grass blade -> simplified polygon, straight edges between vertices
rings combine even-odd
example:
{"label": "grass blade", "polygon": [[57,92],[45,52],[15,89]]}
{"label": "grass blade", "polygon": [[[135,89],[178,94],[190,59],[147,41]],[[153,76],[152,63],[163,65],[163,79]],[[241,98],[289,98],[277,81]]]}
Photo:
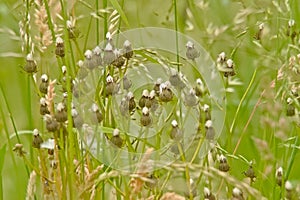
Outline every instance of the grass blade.
{"label": "grass blade", "polygon": [[127,27],[128,26],[129,28],[129,23],[127,18],[123,10],[122,9],[122,8],[117,0],[110,0],[111,3],[113,7],[117,10],[120,15],[121,19],[123,20]]}

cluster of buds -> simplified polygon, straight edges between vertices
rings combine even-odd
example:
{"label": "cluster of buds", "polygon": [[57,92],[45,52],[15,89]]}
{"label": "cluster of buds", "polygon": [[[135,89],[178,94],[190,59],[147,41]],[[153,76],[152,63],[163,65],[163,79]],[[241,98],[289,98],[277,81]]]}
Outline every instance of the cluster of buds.
{"label": "cluster of buds", "polygon": [[217,59],[217,63],[219,71],[223,73],[224,77],[230,77],[236,75],[234,67],[234,63],[232,59],[227,59],[226,54],[223,52],[221,52],[218,57]]}
{"label": "cluster of buds", "polygon": [[[90,70],[92,70],[97,67],[101,65],[102,61],[101,55],[100,52],[101,54],[101,49],[97,46],[93,51],[89,50],[89,49],[85,51],[84,55],[85,57],[85,59],[83,65],[84,67]],[[84,68],[82,67],[81,67],[82,69]]]}
{"label": "cluster of buds", "polygon": [[146,107],[149,109],[154,110],[157,108],[158,104],[157,99],[154,97],[156,97],[156,93],[155,90],[151,90],[150,94],[149,95],[149,91],[145,89],[146,90],[143,90],[141,98],[139,100],[139,105],[141,108]]}

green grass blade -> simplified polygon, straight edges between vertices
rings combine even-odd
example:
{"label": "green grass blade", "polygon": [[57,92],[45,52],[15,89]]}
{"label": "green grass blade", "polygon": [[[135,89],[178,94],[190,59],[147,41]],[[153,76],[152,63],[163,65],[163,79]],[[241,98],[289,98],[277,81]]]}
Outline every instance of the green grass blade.
{"label": "green grass blade", "polygon": [[2,170],[4,165],[4,161],[6,150],[6,143],[0,150],[0,199],[3,199],[3,190],[2,175]]}

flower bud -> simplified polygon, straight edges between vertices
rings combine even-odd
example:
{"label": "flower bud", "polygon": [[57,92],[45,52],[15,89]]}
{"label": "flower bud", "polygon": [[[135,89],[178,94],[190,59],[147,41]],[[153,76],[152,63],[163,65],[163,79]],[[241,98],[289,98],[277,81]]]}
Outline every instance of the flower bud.
{"label": "flower bud", "polygon": [[126,40],[123,45],[123,53],[124,51],[123,55],[126,59],[130,59],[133,55],[133,51],[130,41]]}
{"label": "flower bud", "polygon": [[162,83],[162,79],[160,78],[158,78],[155,83],[153,89],[156,93],[157,96],[159,96],[160,88],[160,84]]}
{"label": "flower bud", "polygon": [[295,106],[293,105],[293,101],[290,97],[289,99],[288,97],[287,102],[286,115],[289,116],[294,116],[295,114]]}
{"label": "flower bud", "polygon": [[128,90],[132,85],[131,79],[130,81],[126,75],[123,77],[123,89]]}
{"label": "flower bud", "polygon": [[142,115],[140,119],[140,122],[142,126],[149,126],[152,122],[152,120],[149,114],[149,109],[147,107],[143,107],[142,111]]}
{"label": "flower bud", "polygon": [[55,114],[55,119],[56,117],[57,122],[62,122],[60,123],[67,121],[67,114],[66,109],[63,103],[58,103],[57,108],[57,110]]}
{"label": "flower bud", "polygon": [[167,102],[171,101],[173,97],[173,93],[170,88],[170,82],[167,81],[167,82],[161,84],[160,86],[160,90],[159,97],[162,102]]}
{"label": "flower bud", "polygon": [[276,171],[275,175],[277,186],[278,184],[281,188],[283,181],[284,183],[283,176],[283,171],[282,167],[279,167]]}
{"label": "flower bud", "polygon": [[99,109],[97,104],[93,103],[95,104],[92,104],[91,110],[93,114],[92,119],[93,122],[96,123],[101,123],[103,119],[103,116]]}
{"label": "flower bud", "polygon": [[49,109],[48,111],[48,106],[45,98],[43,96],[40,100],[40,113],[41,115],[50,114]]}
{"label": "flower bud", "polygon": [[44,117],[44,119],[46,123],[46,129],[50,132],[54,132],[58,130],[59,129],[59,125],[57,121],[50,115],[46,114]]}
{"label": "flower bud", "polygon": [[132,92],[130,92],[127,94],[127,98],[129,102],[129,112],[131,112],[136,108],[136,104],[134,98],[134,96]]}
{"label": "flower bud", "polygon": [[243,194],[241,190],[236,187],[234,189],[233,187],[232,196],[233,198],[231,199],[236,200],[244,200]]}
{"label": "flower bud", "polygon": [[114,81],[112,76],[108,75],[106,79],[106,96],[108,96],[113,95],[117,93],[119,88],[118,87],[118,86]]}
{"label": "flower bud", "polygon": [[33,58],[32,54],[30,53],[29,53],[26,58],[26,65],[25,63],[24,70],[28,73],[35,73],[37,70],[37,66],[36,62]]}
{"label": "flower bud", "polygon": [[229,171],[230,168],[227,162],[227,160],[225,156],[221,154],[219,158],[219,170],[225,172]]}
{"label": "flower bud", "polygon": [[64,57],[65,56],[64,43],[63,39],[61,37],[57,37],[56,40],[56,45],[55,54],[60,57]]}
{"label": "flower bud", "polygon": [[113,51],[113,45],[112,47],[111,43],[107,43],[107,44],[104,50],[103,59],[103,64],[106,66],[108,66],[112,64],[116,58],[115,53]]}
{"label": "flower bud", "polygon": [[113,65],[118,68],[120,68],[124,65],[125,61],[125,58],[121,54],[120,50],[116,49],[113,51],[115,55],[115,59],[112,63],[112,65]]}
{"label": "flower bud", "polygon": [[251,182],[255,182],[254,181],[256,177],[255,173],[252,166],[252,162],[249,166],[249,167],[246,172],[245,170],[243,173],[245,176],[250,178]]}
{"label": "flower bud", "polygon": [[211,120],[207,120],[205,124],[206,132],[206,139],[209,140],[214,140],[215,134],[215,133],[214,129],[212,125],[212,121]]}
{"label": "flower bud", "polygon": [[176,120],[174,120],[170,123],[172,124],[172,128],[170,134],[170,138],[176,141],[178,141],[183,137],[183,133],[182,131],[178,126],[178,124]]}
{"label": "flower bud", "polygon": [[39,131],[36,129],[34,129],[33,132],[33,138],[32,145],[34,148],[38,148],[39,150],[41,143],[43,143],[43,140],[39,134]]}
{"label": "flower bud", "polygon": [[48,76],[45,74],[44,73],[41,77],[41,82],[39,86],[39,89],[42,94],[47,94],[47,93],[49,82]]}
{"label": "flower bud", "polygon": [[187,50],[186,53],[186,57],[189,59],[194,60],[200,56],[200,52],[195,49],[194,44],[190,41],[188,41],[186,45]]}
{"label": "flower bud", "polygon": [[123,144],[123,140],[120,136],[119,131],[118,129],[114,129],[113,131],[113,135],[110,139],[110,142],[119,148],[121,148]]}
{"label": "flower bud", "polygon": [[196,94],[195,90],[193,88],[191,89],[190,89],[189,93],[184,95],[184,102],[186,106],[192,107],[197,105],[198,103],[199,102],[197,97]]}
{"label": "flower bud", "polygon": [[83,123],[83,119],[82,118],[79,114],[76,109],[73,108],[71,111],[72,116],[73,120],[73,127],[78,128],[82,127]]}
{"label": "flower bud", "polygon": [[143,90],[142,95],[142,96],[139,101],[139,106],[142,108],[146,106],[146,102],[148,101],[149,97],[149,91],[147,90]]}

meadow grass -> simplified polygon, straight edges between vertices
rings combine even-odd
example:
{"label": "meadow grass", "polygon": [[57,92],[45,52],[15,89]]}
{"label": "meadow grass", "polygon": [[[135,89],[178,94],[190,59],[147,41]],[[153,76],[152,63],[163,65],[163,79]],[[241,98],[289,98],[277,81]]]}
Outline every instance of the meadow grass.
{"label": "meadow grass", "polygon": [[[299,151],[300,65],[300,6],[297,1],[211,1],[197,0],[143,1],[105,0],[85,1],[43,0],[31,1],[15,1],[0,2],[0,36],[1,40],[0,95],[0,162],[0,199],[299,199],[300,193]],[[171,52],[137,45],[140,39],[132,35],[131,46],[124,43],[126,36],[130,37],[130,30],[148,27],[167,28],[176,34],[163,39],[175,38],[169,43],[175,50]],[[206,80],[210,62],[204,56],[206,51],[212,59],[217,70],[215,76],[221,78],[222,86],[219,91],[208,91],[213,87],[213,77],[199,86],[195,79]],[[183,44],[186,35],[201,45]],[[162,79],[155,94],[150,92],[155,86],[158,77]],[[226,110],[225,124],[216,120],[222,119],[215,113],[224,114]],[[213,98],[213,94],[226,95]],[[119,47],[122,51],[111,51]],[[217,129],[222,128],[219,136]]]}

